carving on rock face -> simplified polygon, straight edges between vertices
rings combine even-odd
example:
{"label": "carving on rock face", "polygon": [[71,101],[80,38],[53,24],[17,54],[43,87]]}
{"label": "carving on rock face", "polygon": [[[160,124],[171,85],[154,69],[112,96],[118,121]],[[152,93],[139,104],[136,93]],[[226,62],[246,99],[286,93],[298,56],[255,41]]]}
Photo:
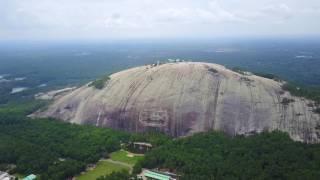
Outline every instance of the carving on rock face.
{"label": "carving on rock face", "polygon": [[139,122],[148,127],[163,127],[167,126],[168,122],[168,114],[167,110],[164,110],[160,107],[153,107],[148,109],[142,110],[139,114]]}

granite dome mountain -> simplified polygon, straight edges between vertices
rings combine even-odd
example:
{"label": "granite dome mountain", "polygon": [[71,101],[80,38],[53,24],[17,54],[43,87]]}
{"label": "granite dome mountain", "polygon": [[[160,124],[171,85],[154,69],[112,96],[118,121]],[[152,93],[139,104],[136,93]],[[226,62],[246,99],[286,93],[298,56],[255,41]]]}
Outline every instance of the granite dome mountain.
{"label": "granite dome mountain", "polygon": [[250,74],[240,74],[217,64],[194,62],[181,62],[177,63],[169,63],[158,65],[149,65],[133,68],[112,74],[100,90],[88,84],[55,97],[54,101],[44,112],[37,112],[35,116],[46,117],[55,117],[69,122],[81,124],[89,124],[133,132],[141,132],[150,129],[156,129],[176,137],[189,135],[193,133],[214,129],[223,131],[230,135],[241,134],[251,134],[266,131],[279,130],[288,132],[293,140],[315,143],[320,142],[320,116],[312,111],[314,107],[310,106],[313,102],[304,98],[292,96],[281,88],[282,83],[269,79]]}

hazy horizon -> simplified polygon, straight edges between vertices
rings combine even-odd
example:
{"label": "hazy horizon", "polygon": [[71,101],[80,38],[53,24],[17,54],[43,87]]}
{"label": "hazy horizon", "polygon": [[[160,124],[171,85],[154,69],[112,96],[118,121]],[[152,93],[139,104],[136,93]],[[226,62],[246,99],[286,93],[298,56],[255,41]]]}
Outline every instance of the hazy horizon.
{"label": "hazy horizon", "polygon": [[305,1],[295,0],[264,0],[260,1],[248,0],[241,1],[231,0],[209,0],[193,1],[189,0],[185,1],[179,0],[168,1],[164,0],[138,0],[134,1],[128,0],[113,1],[95,0],[71,0],[67,1],[59,0],[28,0],[24,1],[12,0],[2,0],[0,3],[0,40],[12,41],[17,40],[106,40],[120,40],[127,39],[131,40],[142,39],[193,39],[222,38],[291,37],[320,36],[320,23],[318,23],[320,16],[320,1],[314,0]]}

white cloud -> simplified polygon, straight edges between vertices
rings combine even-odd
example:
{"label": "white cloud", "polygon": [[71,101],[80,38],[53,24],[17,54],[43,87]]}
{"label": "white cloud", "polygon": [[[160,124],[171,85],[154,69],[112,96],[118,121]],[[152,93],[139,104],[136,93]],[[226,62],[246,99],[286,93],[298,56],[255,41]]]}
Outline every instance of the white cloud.
{"label": "white cloud", "polygon": [[139,26],[135,22],[130,20],[130,18],[126,17],[122,17],[122,16],[118,14],[114,14],[110,16],[105,18],[104,22],[107,29],[113,29],[132,28],[136,28]]}
{"label": "white cloud", "polygon": [[[244,34],[286,34],[304,33],[302,34],[320,33],[320,24],[316,23],[320,17],[320,0],[314,0],[305,1],[297,0],[221,0],[133,0],[49,0],[0,0],[0,38],[21,37],[53,37],[55,36],[66,37],[136,37],[190,36],[196,37],[200,34],[204,36],[236,35],[240,36]],[[275,24],[278,24],[277,28],[270,29],[269,27]]]}
{"label": "white cloud", "polygon": [[242,22],[246,20],[235,16],[234,14],[224,9],[215,1],[214,2],[210,2],[208,7],[206,8],[186,8],[188,7],[181,8],[170,8],[162,10],[160,10],[156,16],[156,17],[160,22],[165,23],[173,23],[171,22],[178,23],[188,23],[192,24],[192,23],[196,24],[207,23],[214,23],[235,22]]}
{"label": "white cloud", "polygon": [[262,8],[250,11],[237,11],[236,16],[246,19],[246,22],[254,23],[258,24],[263,22],[264,23],[277,23],[284,22],[294,16],[294,13],[292,9],[287,5],[283,3],[279,4],[270,4],[262,7]]}

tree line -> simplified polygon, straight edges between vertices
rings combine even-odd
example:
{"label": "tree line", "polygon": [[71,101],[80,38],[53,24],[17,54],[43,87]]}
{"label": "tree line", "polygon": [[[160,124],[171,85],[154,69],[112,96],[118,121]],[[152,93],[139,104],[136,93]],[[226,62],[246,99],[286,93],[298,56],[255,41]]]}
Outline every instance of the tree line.
{"label": "tree line", "polygon": [[155,147],[169,142],[170,138],[162,133],[153,131],[142,133],[131,133],[131,134],[110,129],[111,128],[103,128],[87,125],[80,125],[63,122],[56,119],[48,118],[39,118],[31,119],[25,116],[40,108],[45,106],[48,102],[38,101],[26,101],[19,103],[13,103],[0,107],[0,170],[6,170],[10,169],[10,173],[31,174],[38,174],[41,179],[47,179],[60,180],[72,177],[85,170],[87,164],[96,163],[100,158],[107,157],[109,153],[119,150],[121,143],[133,142],[138,141],[152,143]]}
{"label": "tree line", "polygon": [[[87,164],[96,163],[101,157],[107,157],[109,153],[120,149],[120,143],[140,141],[151,143],[154,148],[146,154],[145,158],[134,166],[134,174],[140,172],[142,168],[167,168],[181,175],[181,179],[310,179],[318,179],[320,175],[320,145],[306,144],[292,141],[286,133],[279,132],[263,133],[247,137],[241,136],[229,137],[220,132],[213,132],[199,133],[189,137],[174,139],[159,132],[154,131],[143,133],[128,133],[86,125],[79,125],[62,122],[51,118],[41,118],[31,119],[24,116],[44,103],[36,101],[19,105],[15,104],[0,108],[0,170],[10,169],[11,173],[29,174],[33,173],[39,175],[41,179],[52,179],[57,180],[70,178],[84,170]],[[129,176],[127,172],[120,172],[101,177],[101,179],[125,179]]]}
{"label": "tree line", "polygon": [[87,164],[94,163],[109,153],[120,149],[120,142],[129,140],[129,134],[105,128],[100,128],[91,126],[71,124],[48,118],[36,119],[30,119],[14,110],[8,108],[0,110],[0,163],[2,168],[11,167],[11,173],[30,174],[39,174],[41,179],[50,179],[57,180],[69,178],[85,170]]}
{"label": "tree line", "polygon": [[147,154],[144,159],[134,166],[134,173],[139,173],[142,168],[166,168],[181,175],[181,179],[193,180],[194,179],[200,180],[205,179],[298,179],[296,180],[304,179],[315,180],[320,177],[320,145],[306,144],[292,141],[286,133],[279,132],[263,133],[247,137],[241,136],[231,137],[227,136],[220,132],[213,132],[201,133],[188,137],[175,140],[154,149]]}

